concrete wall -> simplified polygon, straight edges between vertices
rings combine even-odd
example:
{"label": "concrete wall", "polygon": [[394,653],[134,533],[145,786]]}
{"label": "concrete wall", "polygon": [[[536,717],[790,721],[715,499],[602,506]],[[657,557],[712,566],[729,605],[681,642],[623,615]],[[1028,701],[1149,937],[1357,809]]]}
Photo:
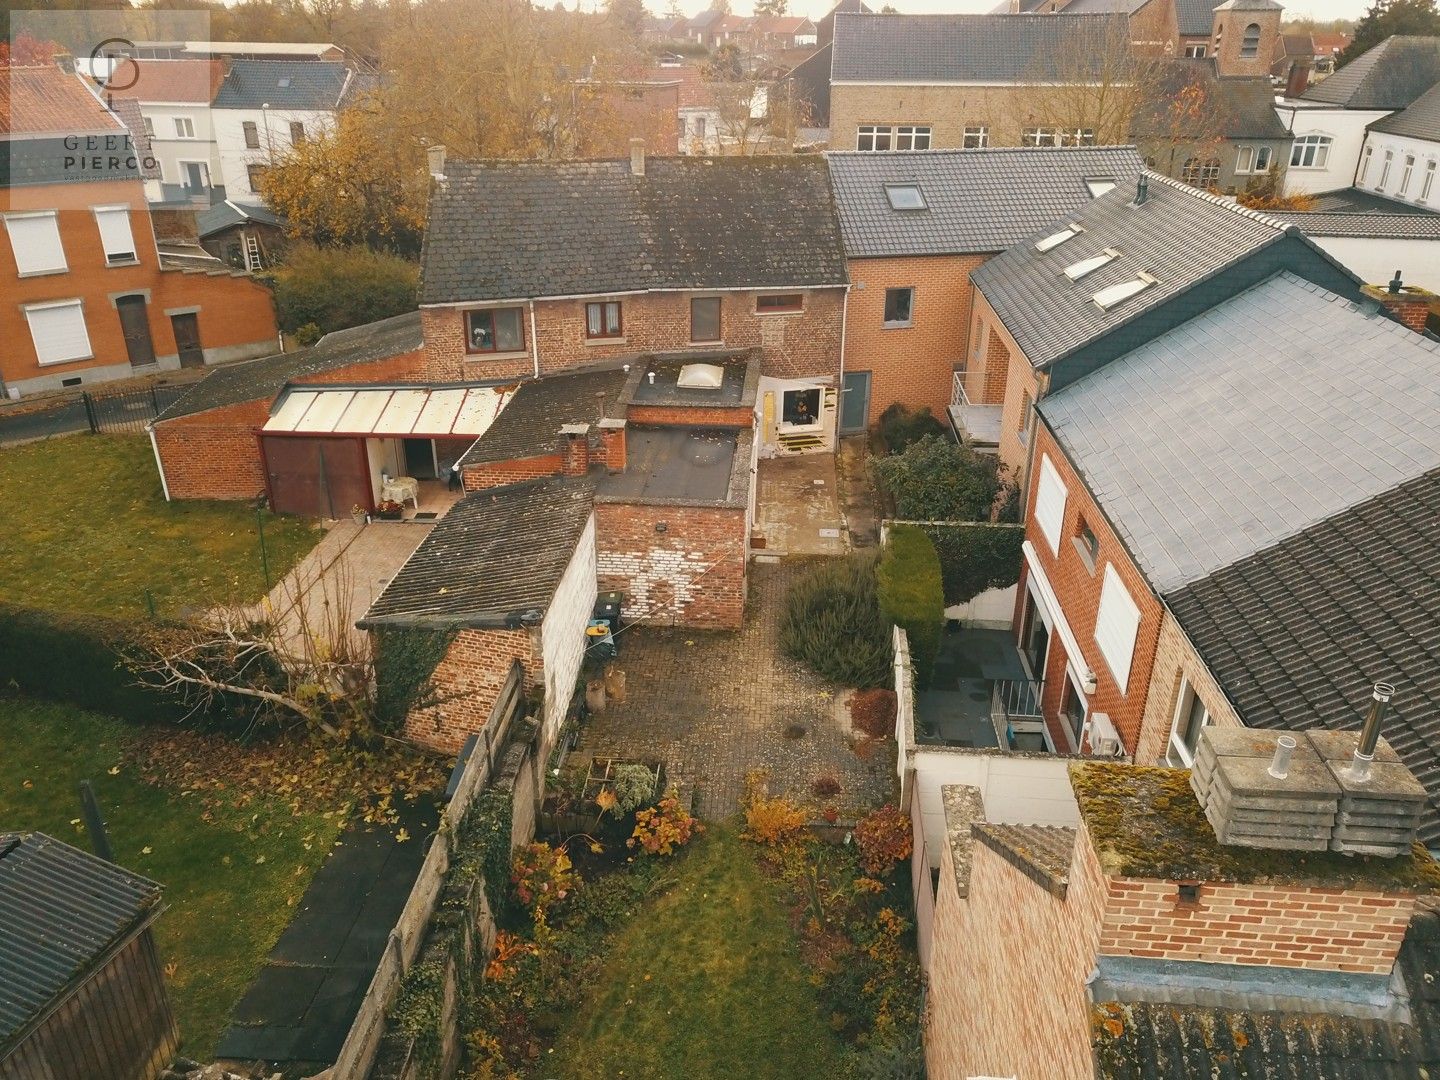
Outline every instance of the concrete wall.
{"label": "concrete wall", "polygon": [[593,512],[576,544],[575,550],[559,583],[541,626],[540,636],[545,688],[545,711],[542,732],[542,758],[546,757],[559,732],[575,690],[586,645],[585,631],[594,609],[597,594],[596,575],[596,520]]}
{"label": "concrete wall", "polygon": [[[1401,270],[1405,283],[1423,287],[1433,292],[1440,292],[1440,239],[1405,239],[1333,237],[1311,236],[1312,241],[1366,282],[1382,284],[1389,281],[1397,269]],[[1435,185],[1436,196],[1440,198],[1440,178]]]}
{"label": "concrete wall", "polygon": [[947,619],[955,619],[968,626],[995,629],[1008,629],[1012,627],[1017,595],[1017,584],[1006,587],[988,589],[963,604],[946,607],[945,614]]}

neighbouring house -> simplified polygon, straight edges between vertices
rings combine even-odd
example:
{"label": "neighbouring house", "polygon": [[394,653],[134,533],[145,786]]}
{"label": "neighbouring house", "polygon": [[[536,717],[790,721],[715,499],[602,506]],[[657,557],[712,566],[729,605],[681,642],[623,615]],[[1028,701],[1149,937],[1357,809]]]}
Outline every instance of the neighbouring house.
{"label": "neighbouring house", "polygon": [[1275,84],[1284,88],[1285,96],[1299,96],[1307,88],[1316,58],[1316,47],[1312,36],[1308,33],[1282,33],[1276,38],[1269,75]]}
{"label": "neighbouring house", "polygon": [[[701,67],[687,66],[657,66],[649,75],[660,85],[673,85],[675,98],[672,113],[665,129],[672,140],[665,153],[674,152],[677,133],[679,153],[687,155],[747,154],[774,142],[767,122],[769,103],[767,89],[757,81],[746,80],[730,82],[707,79]],[[653,143],[647,141],[646,152],[653,152]]]}
{"label": "neighbouring house", "polygon": [[820,145],[829,145],[831,69],[833,45],[827,43],[776,81],[770,92],[770,98],[785,105],[797,119],[798,127],[813,135],[813,141]]}
{"label": "neighbouring house", "polygon": [[[1440,37],[1394,36],[1380,43],[1331,76],[1309,87],[1303,94],[1278,101],[1276,107],[1281,120],[1294,136],[1285,194],[1329,192],[1353,186],[1375,188],[1383,164],[1372,157],[1370,174],[1362,180],[1362,152],[1368,145],[1368,129],[1378,121],[1409,107],[1440,82]],[[1398,182],[1400,165],[1393,165],[1384,187]],[[1390,138],[1381,138],[1394,151]]]}
{"label": "neighbouring house", "polygon": [[662,67],[631,77],[610,80],[593,78],[577,82],[588,118],[581,133],[583,157],[618,157],[628,153],[631,138],[643,138],[647,154],[673,154],[683,150],[684,128],[682,119],[677,135],[677,118],[681,113],[683,81],[681,75],[687,69]]}
{"label": "neighbouring house", "polygon": [[1316,244],[1365,281],[1384,283],[1399,272],[1403,281],[1440,294],[1440,211],[1351,188],[1318,196],[1311,210],[1275,212],[1274,217],[1303,230]]}
{"label": "neighbouring house", "polygon": [[1348,48],[1352,40],[1352,35],[1341,33],[1316,31],[1311,34],[1315,46],[1314,73],[1316,78],[1322,78],[1334,73],[1339,56]]}
{"label": "neighbouring house", "polygon": [[[1350,778],[1354,732],[1319,741],[1295,731],[1292,764],[1269,771],[1279,735],[1268,732],[1240,743],[1206,740],[1207,763],[1193,772],[1091,761],[1070,770],[1079,819],[1072,827],[996,823],[974,786],[947,786],[943,791],[947,837],[937,878],[924,1043],[929,1075],[937,1077],[1044,1077],[1056,1080],[1224,1080],[1289,1076],[1328,1080],[1427,1076],[1440,1064],[1435,978],[1440,977],[1440,920],[1433,909],[1440,869],[1424,848],[1403,843],[1412,835],[1416,779],[1390,759],[1383,740],[1369,781]],[[1385,798],[1386,853],[1356,856],[1350,813],[1380,809]],[[1281,815],[1300,824],[1258,846],[1237,846],[1236,831]]]}
{"label": "neighbouring house", "polygon": [[164,910],[161,885],[41,833],[0,833],[0,1013],[0,1079],[15,1080],[63,1076],[102,1080],[132,1080],[156,1076],[174,1061],[180,1036],[166,993],[166,979],[150,927]]}
{"label": "neighbouring house", "polygon": [[642,26],[642,34],[652,44],[660,46],[685,41],[687,37],[688,20],[682,17],[665,17],[647,16]]}
{"label": "neighbouring house", "polygon": [[817,43],[817,28],[813,21],[802,16],[757,16],[750,19],[743,32],[744,41],[752,52],[764,55],[808,47],[814,47]]}
{"label": "neighbouring house", "polygon": [[284,249],[286,240],[286,222],[262,203],[245,204],[227,199],[212,205],[195,215],[197,239],[204,250],[236,269],[253,272],[272,267]]}
{"label": "neighbouring house", "polygon": [[0,356],[0,381],[10,397],[167,369],[201,366],[253,357],[273,350],[279,337],[270,290],[225,266],[177,234],[194,230],[163,208],[150,212],[140,154],[119,116],[104,105],[80,77],[54,66],[8,68],[0,79],[0,204],[7,242],[0,246],[0,270],[11,303],[0,310],[0,336],[8,345]]}
{"label": "neighbouring house", "polygon": [[762,456],[832,450],[838,412],[840,351],[848,276],[825,160],[799,157],[649,158],[634,144],[629,162],[447,162],[433,154],[434,180],[423,259],[421,305],[429,378],[452,382],[533,378],[601,361],[758,348],[762,356],[755,404]]}
{"label": "neighbouring house", "polygon": [[186,41],[136,41],[133,56],[144,59],[201,59],[316,61],[342,61],[346,59],[345,49],[332,43],[313,42],[236,41],[190,40]]}
{"label": "neighbouring house", "polygon": [[188,199],[210,204],[213,188],[222,185],[222,174],[212,120],[211,104],[226,75],[226,62],[219,60],[187,59],[181,60],[129,59],[119,63],[104,81],[107,92],[121,93],[138,101],[144,127],[160,174],[164,199]]}
{"label": "neighbouring house", "polygon": [[973,446],[993,449],[999,440],[999,413],[992,406],[971,414],[966,375],[972,292],[970,274],[984,262],[1117,186],[1132,191],[1143,166],[1133,147],[1094,148],[1002,148],[890,153],[831,152],[827,155],[852,286],[847,305],[841,432],[863,431],[894,403],[913,409],[927,408],[940,419],[955,411],[957,428]]}
{"label": "neighbouring house", "polygon": [[1410,105],[1369,125],[1354,183],[1356,187],[1400,202],[1426,206],[1440,205],[1440,188],[1436,187],[1437,168],[1440,164],[1440,79],[1436,84],[1416,98]]}

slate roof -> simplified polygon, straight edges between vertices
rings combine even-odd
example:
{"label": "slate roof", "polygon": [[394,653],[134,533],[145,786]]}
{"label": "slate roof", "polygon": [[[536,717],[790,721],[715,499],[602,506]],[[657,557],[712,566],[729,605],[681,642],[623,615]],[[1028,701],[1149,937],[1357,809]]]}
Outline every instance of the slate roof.
{"label": "slate roof", "polygon": [[330,333],[308,348],[215,368],[156,417],[156,423],[243,402],[274,398],[287,384],[334,369],[381,360],[423,348],[419,312],[413,312],[368,324]]}
{"label": "slate roof", "polygon": [[363,628],[382,626],[491,627],[518,625],[517,616],[530,611],[544,615],[574,552],[592,509],[592,484],[584,478],[555,477],[471,493],[454,505],[413,553],[357,625]]}
{"label": "slate roof", "polygon": [[[625,410],[618,404],[628,374],[618,365],[600,369],[556,374],[522,383],[490,427],[459,461],[461,466],[547,455],[558,452],[560,428],[569,424],[594,423],[603,417],[623,418]],[[603,394],[603,413],[600,399]]]}
{"label": "slate roof", "polygon": [[40,833],[0,833],[0,1058],[15,1044],[16,1037],[73,983],[90,972],[99,958],[159,913],[161,885]]}
{"label": "slate roof", "polygon": [[[971,278],[1034,366],[1048,365],[1283,238],[1288,227],[1267,216],[1250,211],[1154,173],[1148,173],[1148,198],[1142,205],[1134,206],[1135,185],[1119,188],[1045,227],[973,271]],[[1140,271],[1153,275],[1158,283],[1104,312],[1091,299],[1103,287],[1134,279]],[[1064,268],[1107,249],[1118,250],[1120,257],[1074,283],[1064,275]],[[1033,243],[1072,223],[1079,223],[1087,230],[1046,252],[1036,252]]]}
{"label": "slate roof", "polygon": [[1018,14],[869,15],[843,14],[835,19],[832,82],[889,82],[999,84],[1029,83],[1052,71],[1062,61],[1072,73],[1101,69],[1106,45],[1117,27],[1115,16],[1108,14],[1065,16]]}
{"label": "slate roof", "polygon": [[1176,7],[1178,31],[1182,37],[1209,37],[1213,31],[1215,0],[1176,0]]}
{"label": "slate roof", "polygon": [[211,205],[196,215],[198,234],[202,239],[229,228],[249,222],[279,227],[284,227],[284,220],[264,204],[242,204],[229,199]]}
{"label": "slate roof", "polygon": [[1437,211],[1359,188],[1351,187],[1314,194],[1314,209],[1308,213],[1319,212],[1430,215]]}
{"label": "slate roof", "polygon": [[1301,95],[1301,100],[1363,110],[1396,110],[1406,108],[1440,80],[1440,37],[1429,37],[1396,35],[1385,40],[1328,77],[1313,84]]}
{"label": "slate roof", "polygon": [[[1293,137],[1280,120],[1275,108],[1275,92],[1267,75],[1218,77],[1214,58],[1194,59],[1177,58],[1164,63],[1157,72],[1155,92],[1141,107],[1133,124],[1135,138],[1143,140],[1151,129],[1161,141],[1174,141],[1177,136],[1188,135],[1204,139],[1216,133],[1231,139],[1268,139],[1289,142]],[[1180,131],[1171,107],[1176,96],[1184,89],[1194,86],[1204,95],[1204,117],[1193,117],[1194,131]]]}
{"label": "slate roof", "polygon": [[[885,153],[833,152],[827,155],[846,253],[850,258],[902,255],[925,255],[1000,252],[1092,201],[1086,179],[1109,179],[1131,192],[1143,165],[1134,147],[1099,147],[1095,148],[1006,148]],[[928,208],[921,211],[896,211],[889,203],[885,185],[919,184]]]}
{"label": "slate roof", "polygon": [[120,128],[121,124],[85,86],[79,76],[67,73],[53,65],[0,69],[0,135],[48,135],[109,132]]}
{"label": "slate roof", "polygon": [[1299,228],[1308,235],[1319,237],[1346,237],[1426,241],[1440,240],[1440,214],[1418,214],[1399,211],[1384,213],[1374,211],[1352,213],[1312,212],[1284,212],[1273,215],[1281,220]]}
{"label": "slate roof", "polygon": [[1440,82],[1436,83],[1407,107],[1370,125],[1371,130],[1394,134],[1432,142],[1440,142]]}
{"label": "slate roof", "polygon": [[1168,594],[1165,600],[1247,725],[1275,729],[1359,729],[1375,681],[1393,682],[1397,690],[1384,724],[1384,737],[1426,788],[1429,806],[1422,820],[1421,839],[1432,846],[1440,842],[1440,564],[1440,471],[1440,467],[1335,514],[1280,542]]}
{"label": "slate roof", "polygon": [[978,823],[971,827],[975,839],[985,844],[1053,894],[1063,898],[1068,888],[1068,874],[1072,861],[1077,832],[1074,828],[1057,826]]}
{"label": "slate roof", "polygon": [[432,191],[422,262],[422,304],[613,293],[647,289],[768,288],[835,285],[847,282],[844,258],[825,162],[817,157],[650,157],[643,176],[632,176],[628,161],[556,162],[446,162],[446,180]]}
{"label": "slate roof", "polygon": [[1365,308],[1283,271],[1043,399],[1037,407],[1152,586],[1164,596],[1440,465],[1440,383],[1433,377],[1440,362],[1440,346],[1381,314],[1372,301]]}
{"label": "slate roof", "polygon": [[323,111],[336,109],[350,73],[345,64],[333,61],[301,60],[233,60],[229,71],[213,100],[213,108],[257,110],[266,106],[274,110],[302,110]]}
{"label": "slate roof", "polygon": [[81,167],[76,161],[76,151],[66,146],[64,136],[44,137],[0,138],[0,188],[50,184],[68,184],[123,180],[141,180],[142,176],[137,155],[102,154],[102,168]]}

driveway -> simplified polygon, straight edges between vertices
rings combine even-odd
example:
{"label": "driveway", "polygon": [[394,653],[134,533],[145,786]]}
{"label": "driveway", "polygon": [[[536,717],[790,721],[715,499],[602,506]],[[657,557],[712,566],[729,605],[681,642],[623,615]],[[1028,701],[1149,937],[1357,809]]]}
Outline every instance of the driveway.
{"label": "driveway", "polygon": [[595,756],[663,759],[671,777],[682,777],[694,786],[696,812],[703,818],[719,821],[740,809],[747,771],[768,769],[771,790],[814,805],[811,786],[820,777],[832,777],[842,785],[840,795],[824,802],[836,804],[843,814],[894,799],[895,749],[893,738],[876,744],[850,735],[844,690],[780,655],[778,633],[787,584],[805,570],[805,560],[753,563],[745,626],[739,631],[699,631],[638,626],[620,631],[617,665],[626,675],[626,701],[590,718],[572,758],[586,761]]}

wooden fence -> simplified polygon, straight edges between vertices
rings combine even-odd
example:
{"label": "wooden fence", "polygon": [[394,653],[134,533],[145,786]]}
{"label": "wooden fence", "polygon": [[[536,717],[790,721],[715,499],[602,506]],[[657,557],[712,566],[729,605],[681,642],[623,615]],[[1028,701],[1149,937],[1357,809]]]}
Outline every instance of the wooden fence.
{"label": "wooden fence", "polygon": [[444,811],[439,832],[432,843],[394,929],[334,1066],[321,1075],[330,1080],[364,1080],[370,1073],[385,1030],[385,1020],[402,981],[419,954],[442,889],[459,827],[468,808],[486,787],[505,748],[511,725],[524,709],[523,670],[516,661],[464,767],[457,785]]}

